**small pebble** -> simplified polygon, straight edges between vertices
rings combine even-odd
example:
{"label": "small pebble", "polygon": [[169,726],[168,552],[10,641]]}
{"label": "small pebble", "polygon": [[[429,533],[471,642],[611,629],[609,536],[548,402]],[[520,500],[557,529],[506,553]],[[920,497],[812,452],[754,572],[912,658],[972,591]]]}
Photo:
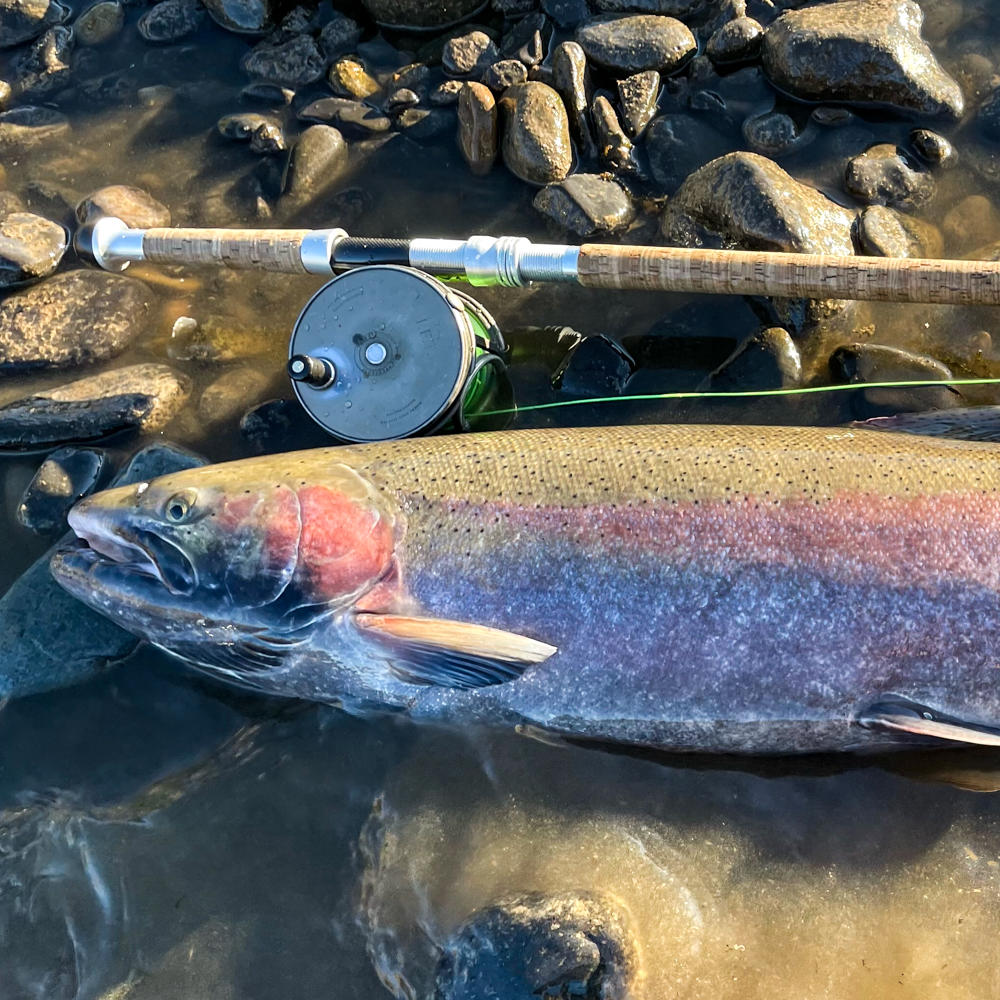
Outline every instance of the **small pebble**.
{"label": "small pebble", "polygon": [[498,59],[499,53],[494,41],[485,33],[477,30],[464,35],[452,38],[445,43],[442,53],[442,65],[446,74],[452,77],[481,77],[489,66]]}
{"label": "small pebble", "polygon": [[759,22],[749,17],[739,17],[726,23],[713,33],[706,46],[706,55],[714,62],[722,65],[754,60],[759,54],[764,34],[763,29]]}
{"label": "small pebble", "polygon": [[956,154],[953,146],[946,138],[928,129],[920,128],[912,130],[909,137],[912,146],[919,156],[926,162],[932,165],[944,167],[952,167],[956,161]]}
{"label": "small pebble", "polygon": [[355,59],[344,57],[333,63],[328,74],[328,80],[332,89],[336,95],[344,97],[352,97],[360,100],[376,94],[382,89],[380,84],[370,75],[363,64]]}
{"label": "small pebble", "polygon": [[107,454],[96,449],[65,447],[52,452],[43,462],[26,489],[16,510],[17,519],[25,527],[39,534],[52,534],[66,530],[66,515],[74,504],[96,488],[107,468]]}
{"label": "small pebble", "polygon": [[489,66],[483,78],[483,82],[492,90],[500,92],[515,84],[525,82],[528,78],[528,70],[524,63],[516,59],[506,59],[495,62]]}

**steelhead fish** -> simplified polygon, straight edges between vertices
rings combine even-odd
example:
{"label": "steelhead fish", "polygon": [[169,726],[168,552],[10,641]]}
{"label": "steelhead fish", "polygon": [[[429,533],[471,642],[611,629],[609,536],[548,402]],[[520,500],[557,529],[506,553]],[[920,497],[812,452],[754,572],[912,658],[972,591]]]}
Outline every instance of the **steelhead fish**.
{"label": "steelhead fish", "polygon": [[216,674],[271,693],[342,704],[352,711],[380,707],[464,723],[518,724],[550,734],[672,750],[739,753],[797,753],[959,742],[1000,746],[1000,454],[995,445],[865,430],[731,426],[642,426],[473,434],[297,452],[203,467],[95,495],[76,505],[68,520],[83,544],[53,559],[55,578],[78,598],[149,641]]}

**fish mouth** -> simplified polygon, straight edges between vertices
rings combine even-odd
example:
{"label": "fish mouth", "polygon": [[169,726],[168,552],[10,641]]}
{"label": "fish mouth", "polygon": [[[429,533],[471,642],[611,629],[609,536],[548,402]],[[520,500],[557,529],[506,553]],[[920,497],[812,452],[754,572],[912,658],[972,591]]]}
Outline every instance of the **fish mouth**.
{"label": "fish mouth", "polygon": [[77,537],[76,544],[62,549],[63,555],[83,569],[102,565],[112,565],[124,574],[157,580],[173,596],[191,596],[197,585],[197,573],[194,565],[182,548],[153,531],[132,525],[112,525],[95,522],[92,516],[76,509],[71,511],[68,520]]}

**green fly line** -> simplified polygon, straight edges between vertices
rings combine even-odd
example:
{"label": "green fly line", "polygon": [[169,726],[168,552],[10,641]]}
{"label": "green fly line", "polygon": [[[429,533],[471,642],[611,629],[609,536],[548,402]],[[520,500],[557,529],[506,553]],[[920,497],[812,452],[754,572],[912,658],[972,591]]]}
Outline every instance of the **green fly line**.
{"label": "green fly line", "polygon": [[475,414],[475,418],[584,405],[662,400],[737,399],[807,395],[863,389],[1000,385],[1000,377],[988,378],[867,382],[793,388],[731,391],[700,391],[694,390],[657,393],[572,399],[485,411]]}

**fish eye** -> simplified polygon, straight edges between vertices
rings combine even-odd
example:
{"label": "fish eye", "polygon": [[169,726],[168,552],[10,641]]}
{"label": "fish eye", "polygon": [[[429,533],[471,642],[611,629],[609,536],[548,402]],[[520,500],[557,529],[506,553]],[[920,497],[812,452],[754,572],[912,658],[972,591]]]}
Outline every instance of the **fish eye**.
{"label": "fish eye", "polygon": [[167,520],[178,524],[186,519],[192,507],[192,499],[187,495],[183,493],[179,493],[172,496],[166,503],[164,509],[164,514]]}

